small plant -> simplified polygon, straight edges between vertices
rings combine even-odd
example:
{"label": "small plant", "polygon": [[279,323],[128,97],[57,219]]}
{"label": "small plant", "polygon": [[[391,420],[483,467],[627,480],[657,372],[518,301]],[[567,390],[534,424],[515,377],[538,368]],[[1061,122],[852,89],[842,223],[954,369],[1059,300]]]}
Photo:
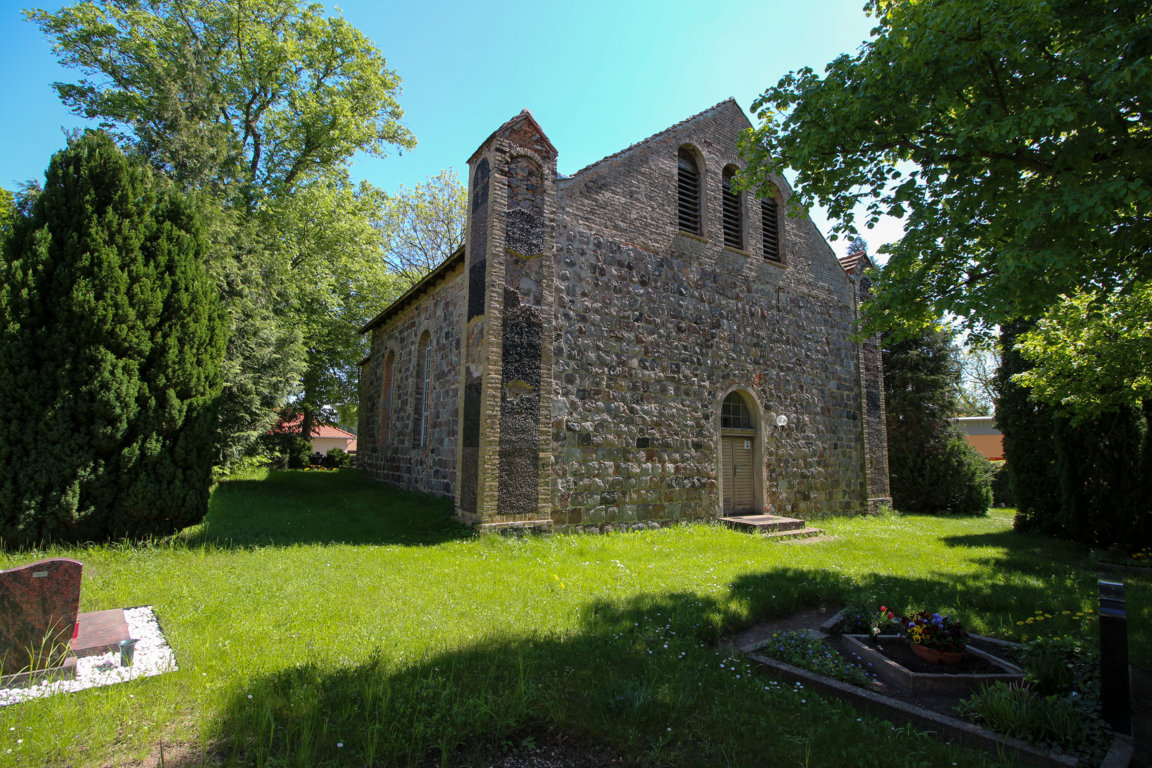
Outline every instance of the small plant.
{"label": "small plant", "polygon": [[874,603],[870,600],[856,600],[846,605],[840,612],[840,631],[847,634],[858,634],[867,633],[870,629]]}
{"label": "small plant", "polygon": [[788,664],[814,672],[821,675],[864,687],[868,686],[868,677],[860,666],[851,663],[820,640],[803,631],[779,631],[772,634],[766,643],[758,649],[761,653]]}
{"label": "small plant", "polygon": [[885,606],[881,605],[878,612],[874,612],[871,620],[870,631],[871,636],[875,638],[882,634],[890,633],[900,627],[900,623],[894,613]]}
{"label": "small plant", "polygon": [[972,721],[982,723],[996,732],[1074,755],[1096,765],[1107,751],[1108,741],[1107,728],[1099,718],[1096,703],[1074,695],[1070,697],[1043,696],[1025,686],[997,682],[993,686],[987,687],[960,704],[960,713]]}
{"label": "small plant", "polygon": [[969,635],[961,623],[951,616],[922,610],[902,620],[905,636],[909,642],[923,647],[946,652],[961,652],[965,649]]}
{"label": "small plant", "polygon": [[1061,636],[1057,637],[1040,637],[1026,644],[1022,653],[1022,658],[1026,682],[1041,695],[1054,695],[1082,694],[1093,690],[1095,665],[1091,654],[1087,652],[1079,641],[1071,637]]}

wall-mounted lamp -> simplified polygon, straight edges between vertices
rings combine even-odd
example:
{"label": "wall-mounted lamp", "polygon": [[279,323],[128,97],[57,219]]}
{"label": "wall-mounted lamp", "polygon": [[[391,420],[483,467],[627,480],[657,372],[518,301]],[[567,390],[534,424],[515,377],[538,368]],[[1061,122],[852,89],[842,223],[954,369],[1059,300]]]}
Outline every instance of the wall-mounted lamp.
{"label": "wall-mounted lamp", "polygon": [[782,414],[777,416],[775,422],[777,427],[785,427],[788,423],[788,418]]}

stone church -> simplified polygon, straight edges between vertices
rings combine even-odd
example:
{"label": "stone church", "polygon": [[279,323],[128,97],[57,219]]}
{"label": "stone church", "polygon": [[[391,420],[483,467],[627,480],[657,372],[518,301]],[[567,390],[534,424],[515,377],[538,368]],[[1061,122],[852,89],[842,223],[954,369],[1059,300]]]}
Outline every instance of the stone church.
{"label": "stone church", "polygon": [[857,307],[869,288],[857,258],[840,262],[811,220],[785,214],[790,188],[781,177],[771,197],[757,198],[731,186],[740,164],[736,141],[751,124],[739,106],[730,99],[567,177],[557,172],[557,150],[527,110],[500,126],[470,157],[466,245],[364,327],[372,342],[360,373],[359,464],[366,475],[389,484],[453,498],[460,520],[484,528],[540,526],[559,529],[650,526],[750,512],[805,517],[858,513],[890,500],[879,345],[852,339]]}

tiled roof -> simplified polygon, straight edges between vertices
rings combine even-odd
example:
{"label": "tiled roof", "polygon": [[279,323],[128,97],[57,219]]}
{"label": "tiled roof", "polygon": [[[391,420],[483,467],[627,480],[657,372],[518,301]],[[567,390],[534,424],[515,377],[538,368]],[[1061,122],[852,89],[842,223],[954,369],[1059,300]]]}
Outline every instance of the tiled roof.
{"label": "tiled roof", "polygon": [[[355,435],[337,427],[323,424],[313,421],[310,437],[315,438],[331,438],[356,439]],[[272,429],[272,433],[298,433],[301,427],[302,415],[298,415],[288,420],[282,420]]]}

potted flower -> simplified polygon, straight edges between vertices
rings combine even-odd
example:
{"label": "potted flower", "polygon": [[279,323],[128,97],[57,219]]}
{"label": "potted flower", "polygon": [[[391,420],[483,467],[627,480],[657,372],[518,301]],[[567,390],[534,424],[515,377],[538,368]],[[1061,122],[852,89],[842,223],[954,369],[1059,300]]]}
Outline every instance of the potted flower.
{"label": "potted flower", "polygon": [[880,606],[880,610],[871,616],[870,637],[872,644],[876,645],[881,635],[889,634],[900,627],[900,620],[885,606]]}
{"label": "potted flower", "polygon": [[926,660],[938,664],[956,664],[963,660],[968,636],[962,624],[949,615],[943,615],[924,610],[902,619],[904,634],[912,651]]}

